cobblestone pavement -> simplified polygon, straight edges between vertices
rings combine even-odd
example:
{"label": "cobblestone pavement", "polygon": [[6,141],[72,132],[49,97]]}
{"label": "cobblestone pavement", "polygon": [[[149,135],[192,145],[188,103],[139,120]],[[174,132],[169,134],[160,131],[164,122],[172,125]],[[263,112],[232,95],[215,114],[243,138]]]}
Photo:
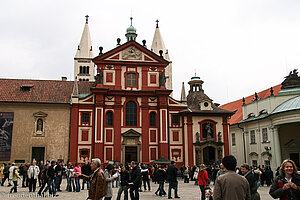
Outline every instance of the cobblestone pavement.
{"label": "cobblestone pavement", "polygon": [[[184,183],[180,178],[179,183],[178,195],[185,200],[200,200],[200,192],[199,187],[195,185],[194,186],[192,182],[188,183]],[[27,188],[18,187],[18,193],[12,193],[10,197],[8,193],[11,187],[3,186],[2,188],[0,185],[0,199],[42,199],[37,197],[35,193],[29,193]],[[80,199],[85,200],[87,197],[87,190],[83,190],[78,193],[62,191],[57,193],[59,196],[54,199],[62,199],[71,200]],[[151,182],[152,191],[140,192],[140,199],[143,200],[151,199],[152,200],[159,200],[167,199],[167,196],[163,197],[156,196],[154,193],[159,186]],[[271,200],[272,198],[268,195],[269,187],[259,187],[259,191],[262,200]],[[113,200],[115,200],[117,195],[117,188],[113,188]],[[64,178],[62,185],[62,189],[64,189],[66,185],[66,181]],[[168,192],[168,184],[165,184],[165,191]],[[43,199],[53,199],[48,197]],[[171,194],[174,195],[173,189]],[[123,200],[123,194],[121,198]]]}

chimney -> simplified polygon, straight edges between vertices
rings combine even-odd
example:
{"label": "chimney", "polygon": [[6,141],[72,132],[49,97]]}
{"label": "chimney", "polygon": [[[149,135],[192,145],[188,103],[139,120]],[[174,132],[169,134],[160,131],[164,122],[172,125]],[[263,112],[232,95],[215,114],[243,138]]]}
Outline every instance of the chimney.
{"label": "chimney", "polygon": [[67,81],[67,77],[61,77],[62,81]]}

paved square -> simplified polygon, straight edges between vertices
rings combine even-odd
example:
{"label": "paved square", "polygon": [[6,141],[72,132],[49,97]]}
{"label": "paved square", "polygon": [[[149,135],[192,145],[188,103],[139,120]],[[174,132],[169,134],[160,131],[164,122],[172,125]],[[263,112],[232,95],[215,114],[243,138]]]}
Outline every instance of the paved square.
{"label": "paved square", "polygon": [[[200,192],[199,187],[193,184],[193,182],[188,183],[184,183],[179,177],[179,184],[178,195],[184,200],[200,200]],[[8,193],[11,187],[3,186],[2,188],[0,185],[0,199],[53,199],[51,198],[39,198],[33,193],[29,193],[27,188],[18,187],[18,193],[13,193],[10,197]],[[54,199],[64,199],[68,200],[81,199],[83,200],[87,198],[87,190],[80,191],[79,193],[75,192],[67,192],[64,190],[56,194],[60,195]],[[140,192],[140,200],[148,200],[146,199],[152,200],[167,199],[167,196],[163,197],[156,196],[154,193],[158,187],[158,185],[151,182],[151,192]],[[272,199],[268,193],[270,187],[259,187],[259,191],[262,200],[270,200]],[[117,188],[113,188],[113,200],[117,198]],[[66,185],[66,179],[64,179],[60,188],[65,189]],[[165,191],[168,192],[168,184],[165,184]],[[172,194],[174,198],[174,190],[172,190]],[[123,200],[123,194],[121,198]],[[20,182],[19,180],[19,185],[21,185]],[[31,195],[31,197],[28,196]]]}

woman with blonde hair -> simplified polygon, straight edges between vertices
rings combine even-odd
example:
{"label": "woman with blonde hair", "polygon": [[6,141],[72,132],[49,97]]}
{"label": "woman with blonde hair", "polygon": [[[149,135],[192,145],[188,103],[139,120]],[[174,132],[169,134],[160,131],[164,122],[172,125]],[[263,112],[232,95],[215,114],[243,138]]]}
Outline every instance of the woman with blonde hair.
{"label": "woman with blonde hair", "polygon": [[293,200],[300,199],[300,176],[297,171],[297,168],[293,160],[286,160],[281,164],[280,171],[280,175],[276,177],[276,178],[270,189],[269,193],[274,199],[279,198],[281,199],[279,200]]}
{"label": "woman with blonde hair", "polygon": [[205,164],[201,164],[199,168],[198,177],[198,183],[201,193],[201,200],[204,200],[205,198],[205,190],[208,185],[208,179],[209,181],[208,175],[208,171],[207,173]]}

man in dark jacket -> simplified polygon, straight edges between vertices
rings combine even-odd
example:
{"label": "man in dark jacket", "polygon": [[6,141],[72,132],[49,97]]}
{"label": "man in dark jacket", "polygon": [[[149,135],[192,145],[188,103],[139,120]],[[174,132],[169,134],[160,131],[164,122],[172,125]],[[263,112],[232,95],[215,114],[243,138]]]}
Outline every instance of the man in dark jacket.
{"label": "man in dark jacket", "polygon": [[165,166],[163,165],[161,165],[156,174],[157,177],[156,178],[159,183],[159,187],[155,193],[155,194],[160,196],[165,195],[166,195],[166,193],[164,189],[164,182],[166,181],[167,177],[166,171],[165,170]]}
{"label": "man in dark jacket", "polygon": [[56,177],[55,169],[56,163],[55,161],[51,161],[51,165],[48,169],[47,173],[48,177],[48,186],[47,185],[46,191],[48,187],[49,190],[50,190],[52,191],[48,193],[52,193],[54,195],[52,196],[57,196],[56,193],[55,179]]}
{"label": "man in dark jacket", "polygon": [[131,163],[131,167],[130,180],[129,184],[130,188],[130,194],[131,200],[139,200],[139,192],[138,190],[142,183],[141,172],[141,170],[137,164],[133,161]]}
{"label": "man in dark jacket", "polygon": [[[81,167],[82,173],[83,175],[90,176],[92,173],[91,167],[88,161],[86,161],[84,165]],[[83,179],[82,186],[82,188],[80,189],[84,190],[84,186],[86,182],[87,185],[87,190],[89,190],[90,186],[90,181],[88,180]]]}
{"label": "man in dark jacket", "polygon": [[127,171],[125,166],[122,166],[120,174],[120,184],[117,197],[117,200],[120,200],[122,192],[124,191],[124,200],[128,200],[128,187],[129,179],[129,175],[128,171]]}
{"label": "man in dark jacket", "polygon": [[171,161],[171,165],[168,168],[166,174],[167,172],[167,181],[169,182],[168,199],[172,199],[171,193],[171,189],[173,188],[175,193],[175,198],[181,198],[178,195],[178,189],[177,172],[178,170],[176,166],[174,166],[175,162],[173,161]]}
{"label": "man in dark jacket", "polygon": [[260,200],[260,196],[258,192],[257,191],[257,182],[254,175],[251,170],[249,165],[247,164],[242,164],[240,168],[243,176],[247,179],[248,183],[249,183],[251,196],[251,200]]}

